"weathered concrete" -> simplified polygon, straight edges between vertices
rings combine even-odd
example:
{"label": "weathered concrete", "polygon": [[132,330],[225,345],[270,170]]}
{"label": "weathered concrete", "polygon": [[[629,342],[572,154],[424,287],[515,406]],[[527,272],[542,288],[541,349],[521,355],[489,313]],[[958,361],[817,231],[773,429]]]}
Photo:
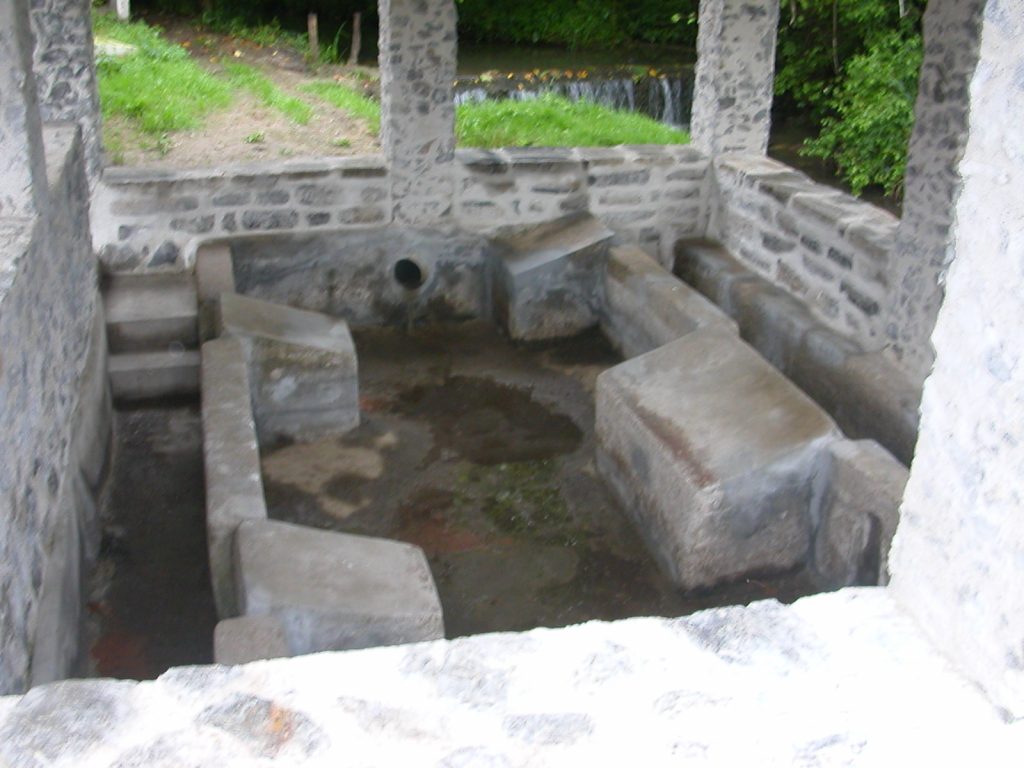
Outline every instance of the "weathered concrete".
{"label": "weathered concrete", "polygon": [[290,651],[299,654],[393,645],[444,638],[444,631],[440,601],[424,554],[418,547],[394,541],[324,531],[272,521],[246,522],[239,527],[234,546],[236,586],[241,611],[248,616],[274,616],[281,621]]}
{"label": "weathered concrete", "polygon": [[90,0],[31,0],[31,22],[35,40],[34,57],[34,71],[41,117],[44,122],[75,122],[81,127],[86,175],[91,187],[95,186],[102,169],[103,159],[100,110],[94,58]]}
{"label": "weathered concrete", "polygon": [[587,215],[575,215],[520,231],[504,234],[496,240],[494,295],[496,315],[513,340],[538,340],[572,336],[596,324],[598,320],[597,292],[612,233],[597,220]]}
{"label": "weathered concrete", "polygon": [[359,393],[356,351],[347,324],[342,320],[227,292],[219,298],[221,332],[244,339],[249,363],[253,407],[260,443],[282,440],[307,441],[327,435],[341,435],[359,424]]}
{"label": "weathered concrete", "polygon": [[[102,313],[99,309],[96,265],[89,246],[88,191],[78,130],[69,126],[48,128],[44,134],[48,164],[41,195],[50,201],[47,220],[0,217],[0,415],[0,492],[0,691],[20,691],[32,680],[51,680],[71,670],[77,650],[62,632],[75,634],[81,604],[80,578],[97,546],[95,498],[103,479],[110,432],[109,403],[104,370]],[[13,28],[0,25],[0,37],[9,43]],[[0,14],[9,13],[12,4],[5,4]],[[17,116],[16,104],[6,116]]]}
{"label": "weathered concrete", "polygon": [[600,314],[602,330],[626,358],[643,354],[700,328],[715,327],[737,333],[735,322],[695,290],[683,282],[636,246],[611,247],[604,272],[603,287],[604,303]]}
{"label": "weathered concrete", "polygon": [[198,341],[197,299],[195,282],[190,274],[158,274],[116,275],[106,278],[103,295],[107,324],[107,334],[111,353],[168,351],[169,349],[196,348]]}
{"label": "weathered concrete", "polygon": [[768,147],[774,80],[775,47],[779,15],[779,0],[755,2],[748,0],[700,0],[695,86],[691,123],[691,132],[695,146],[713,156],[733,152],[764,154]]}
{"label": "weathered concrete", "polygon": [[920,387],[882,352],[866,352],[856,340],[836,332],[813,315],[804,302],[746,268],[721,246],[706,242],[680,241],[677,245],[676,273],[713,301],[738,322],[741,336],[826,410],[849,437],[876,439],[908,466],[912,458],[917,435]]}
{"label": "weathered concrete", "polygon": [[[231,243],[235,282],[239,294],[346,319],[353,327],[388,324],[404,325],[416,321],[442,322],[489,315],[490,277],[487,271],[488,242],[481,236],[467,233],[395,228],[296,236],[289,235],[239,239]],[[399,283],[395,270],[402,259],[416,264],[421,274],[421,285],[411,289]]]}
{"label": "weathered concrete", "polygon": [[841,440],[829,445],[816,481],[816,497],[812,513],[816,518],[817,530],[813,547],[812,563],[824,587],[835,588],[856,585],[885,585],[889,581],[888,558],[891,542],[899,520],[899,508],[909,473],[907,468],[872,440],[857,441]]}
{"label": "weathered concrete", "polygon": [[207,524],[211,579],[218,612],[223,619],[241,613],[236,595],[231,549],[235,531],[243,520],[261,520],[267,517],[260,466],[259,449],[251,404],[246,356],[242,341],[236,338],[225,338],[204,342],[202,349],[202,400],[204,461],[206,484]]}
{"label": "weathered concrete", "polygon": [[456,72],[456,14],[454,0],[380,0],[378,7],[380,21],[379,56],[381,99],[381,141],[390,171],[394,221],[401,225],[423,226],[444,222],[452,215],[455,186],[455,112],[453,84]]}
{"label": "weathered concrete", "polygon": [[222,620],[216,626],[214,634],[214,660],[216,664],[229,665],[247,664],[256,661],[290,656],[283,626],[279,620],[272,616],[243,616],[235,618]]}
{"label": "weathered concrete", "polygon": [[1024,325],[1024,277],[1019,256],[1024,250],[1024,161],[1015,130],[1024,123],[1024,16],[1016,4],[991,0],[986,3],[978,65],[970,86],[969,133],[959,172],[963,179],[948,245],[955,257],[945,282],[946,296],[932,337],[937,359],[923,395],[921,433],[890,561],[895,595],[919,621],[925,633],[1012,718],[1024,718],[1024,595],[1024,524],[1021,468],[1024,464],[1024,366],[1021,362],[1021,329]]}
{"label": "weathered concrete", "polygon": [[193,396],[199,392],[200,376],[200,354],[197,350],[172,349],[160,352],[132,352],[112,355],[108,362],[111,390],[115,400],[119,402],[141,401],[159,398],[182,396]]}
{"label": "weathered concrete", "polygon": [[968,131],[969,85],[978,63],[984,0],[930,0],[925,11],[923,29],[925,45],[904,183],[903,213],[891,257],[892,295],[885,308],[885,330],[889,353],[922,382],[930,370],[934,355],[929,341],[943,296],[942,281],[951,257],[948,244],[961,179],[958,169],[966,144]]}
{"label": "weathered concrete", "polygon": [[0,759],[14,765],[86,768],[115,765],[212,765],[216,766],[327,765],[545,766],[643,763],[647,765],[885,765],[905,763],[1012,766],[1024,749],[1024,728],[1003,724],[976,689],[956,675],[883,589],[860,589],[815,596],[785,607],[773,601],[709,611],[681,619],[639,619],[517,634],[495,634],[433,643],[270,661],[232,669],[208,667],[173,670],[156,681],[140,683],[103,680],[62,683],[34,690],[25,697],[0,700]]}
{"label": "weathered concrete", "polygon": [[32,64],[34,42],[30,25],[27,0],[10,0],[0,5],[0,147],[0,217],[23,217],[45,212],[47,204],[47,173],[36,84]]}
{"label": "weathered concrete", "polygon": [[810,537],[810,480],[820,451],[840,434],[832,422],[815,404],[737,337],[717,329],[698,330],[650,353],[628,361],[600,375],[597,386],[598,463],[665,571],[684,588],[711,586],[763,571],[781,571],[801,564],[806,558]]}

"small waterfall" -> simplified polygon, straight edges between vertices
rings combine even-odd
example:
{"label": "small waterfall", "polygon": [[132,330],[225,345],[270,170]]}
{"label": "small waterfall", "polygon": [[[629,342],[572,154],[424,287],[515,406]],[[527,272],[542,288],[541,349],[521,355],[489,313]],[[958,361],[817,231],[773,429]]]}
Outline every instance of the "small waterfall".
{"label": "small waterfall", "polygon": [[587,100],[613,109],[641,113],[667,124],[684,127],[688,126],[693,84],[693,69],[686,68],[673,72],[646,73],[636,76],[619,73],[605,75],[595,74],[542,81],[524,75],[487,81],[480,78],[461,78],[456,86],[455,105],[480,102],[489,99],[512,99],[522,101],[534,99],[545,93],[553,93],[574,101]]}

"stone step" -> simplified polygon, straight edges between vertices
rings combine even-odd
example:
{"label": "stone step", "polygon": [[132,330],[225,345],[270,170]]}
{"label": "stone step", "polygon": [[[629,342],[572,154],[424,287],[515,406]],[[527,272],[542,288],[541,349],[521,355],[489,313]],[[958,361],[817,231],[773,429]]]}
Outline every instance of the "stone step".
{"label": "stone step", "polygon": [[237,530],[234,548],[236,588],[241,612],[247,616],[273,616],[281,622],[288,647],[296,655],[332,650],[346,650],[440,639],[444,637],[442,608],[426,558],[421,549],[406,543],[328,531],[273,521],[244,521]]}
{"label": "stone step", "polygon": [[718,327],[737,334],[736,323],[697,291],[672,274],[636,245],[611,247],[604,273],[604,305],[601,315],[602,330],[626,359],[643,354],[703,327]]}
{"label": "stone step", "polygon": [[164,274],[113,275],[106,278],[103,291],[109,349],[112,354],[135,352],[156,352],[174,349],[195,349],[198,345],[198,310],[196,289],[192,275],[182,273]]}
{"label": "stone step", "polygon": [[506,328],[511,338],[518,340],[538,340],[572,336],[598,323],[598,293],[601,269],[614,234],[599,221],[588,214],[577,214],[528,228],[501,232],[495,239],[497,250],[494,296],[497,318]]}
{"label": "stone step", "polygon": [[175,396],[195,396],[199,390],[200,356],[198,351],[181,349],[176,351],[119,353],[111,355],[108,363],[112,394],[116,402],[134,401]]}
{"label": "stone step", "polygon": [[715,328],[699,330],[604,372],[597,380],[596,421],[599,466],[665,572],[683,589],[710,587],[760,573],[785,571],[806,562],[812,530],[811,509],[812,480],[826,445],[842,436],[830,418],[809,398],[734,334]]}

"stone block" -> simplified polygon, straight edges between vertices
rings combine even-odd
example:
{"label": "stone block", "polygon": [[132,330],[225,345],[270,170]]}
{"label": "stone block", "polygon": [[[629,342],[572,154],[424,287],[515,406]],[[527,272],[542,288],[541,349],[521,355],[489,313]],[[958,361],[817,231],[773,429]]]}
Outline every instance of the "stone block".
{"label": "stone block", "polygon": [[702,329],[604,372],[597,381],[596,424],[599,464],[665,572],[684,589],[708,587],[758,573],[790,569],[805,561],[810,541],[810,483],[820,452],[840,434],[831,419],[812,401],[737,337],[719,329]]}
{"label": "stone block", "polygon": [[617,246],[610,250],[604,277],[604,303],[601,320],[604,332],[626,358],[643,354],[700,328],[717,327],[736,334],[736,324],[699,293],[674,276],[637,246]]}
{"label": "stone block", "polygon": [[191,275],[176,273],[113,275],[108,277],[103,293],[109,349],[112,353],[165,351],[176,347],[195,348],[197,340],[197,297],[195,285]]}
{"label": "stone block", "polygon": [[239,339],[225,338],[206,342],[202,348],[202,406],[203,442],[206,494],[207,534],[212,586],[218,613],[222,619],[238,615],[231,546],[235,531],[241,521],[267,518],[261,473],[259,449],[252,412],[245,351]]}
{"label": "stone block", "polygon": [[108,362],[111,391],[115,401],[122,402],[181,396],[194,396],[199,389],[199,376],[200,354],[194,350],[171,350],[173,351],[142,353],[136,352],[110,355]]}
{"label": "stone block", "polygon": [[235,569],[240,606],[246,616],[274,616],[281,622],[289,648],[296,654],[400,644],[444,638],[441,604],[425,556],[418,547],[394,541],[324,531],[272,521],[242,523],[235,539]]}
{"label": "stone block", "polygon": [[289,439],[294,440],[314,439],[329,434],[342,434],[359,424],[358,369],[355,347],[346,322],[337,318],[234,294],[223,294],[220,303],[221,331],[244,339],[248,350],[254,413],[261,440]]}
{"label": "stone block", "polygon": [[888,556],[890,547],[899,519],[899,510],[909,473],[908,469],[877,443],[872,440],[853,441],[841,440],[829,445],[822,474],[819,480],[821,487],[816,513],[819,519],[813,550],[813,565],[824,585],[830,589],[853,585],[886,585],[889,579]]}
{"label": "stone block", "polygon": [[720,245],[706,241],[681,240],[676,245],[673,272],[682,279],[706,296],[729,315],[735,314],[732,302],[733,287],[737,282],[754,279],[755,275],[737,261]]}
{"label": "stone block", "polygon": [[497,314],[512,338],[518,340],[537,340],[571,336],[593,326],[598,320],[596,301],[601,269],[613,233],[593,217],[584,214],[570,216],[527,229],[499,236],[494,291]]}
{"label": "stone block", "polygon": [[214,663],[225,665],[239,665],[261,660],[286,657],[291,656],[281,622],[273,616],[243,616],[219,621],[214,630]]}

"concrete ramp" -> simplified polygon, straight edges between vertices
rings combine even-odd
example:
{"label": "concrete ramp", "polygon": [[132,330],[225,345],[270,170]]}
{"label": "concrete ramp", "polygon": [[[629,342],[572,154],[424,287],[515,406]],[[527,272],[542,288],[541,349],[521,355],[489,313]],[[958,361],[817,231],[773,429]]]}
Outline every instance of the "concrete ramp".
{"label": "concrete ramp", "polygon": [[684,589],[708,587],[758,573],[785,570],[802,564],[807,557],[812,529],[810,516],[811,482],[820,453],[841,434],[830,418],[812,401],[735,335],[718,329],[702,329],[604,372],[597,381],[598,463],[665,571]]}

